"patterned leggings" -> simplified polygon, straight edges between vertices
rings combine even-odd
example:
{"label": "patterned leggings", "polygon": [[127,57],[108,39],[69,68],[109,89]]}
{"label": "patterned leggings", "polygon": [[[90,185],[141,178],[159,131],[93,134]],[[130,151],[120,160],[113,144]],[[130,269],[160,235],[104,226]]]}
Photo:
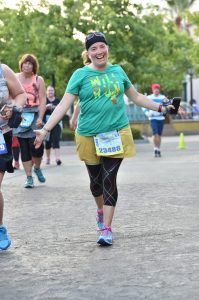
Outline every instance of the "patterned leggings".
{"label": "patterned leggings", "polygon": [[123,159],[122,158],[118,158],[102,157],[101,162],[101,164],[97,165],[90,165],[86,164],[90,179],[90,189],[92,193],[93,196],[96,197],[103,195],[104,201],[104,205],[112,206],[116,206],[118,195],[116,180],[118,170]]}

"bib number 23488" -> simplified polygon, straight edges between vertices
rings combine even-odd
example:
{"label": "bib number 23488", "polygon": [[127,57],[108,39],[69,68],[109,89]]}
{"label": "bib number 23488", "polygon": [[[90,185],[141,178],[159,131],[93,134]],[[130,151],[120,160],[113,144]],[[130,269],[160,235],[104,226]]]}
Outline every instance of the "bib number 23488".
{"label": "bib number 23488", "polygon": [[115,130],[113,131],[99,134],[94,137],[94,139],[96,150],[96,154],[99,156],[107,156],[119,154],[124,152],[122,144],[121,138],[117,130]]}

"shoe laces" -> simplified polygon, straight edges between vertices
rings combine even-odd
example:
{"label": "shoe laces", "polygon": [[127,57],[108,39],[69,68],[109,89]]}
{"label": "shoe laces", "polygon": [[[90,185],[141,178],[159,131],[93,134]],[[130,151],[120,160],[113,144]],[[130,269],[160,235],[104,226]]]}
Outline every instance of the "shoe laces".
{"label": "shoe laces", "polygon": [[102,236],[108,236],[111,232],[112,234],[111,228],[106,228],[102,229],[101,237]]}
{"label": "shoe laces", "polygon": [[38,177],[43,178],[44,177],[40,168],[39,169],[35,168],[35,173],[36,173]]}
{"label": "shoe laces", "polygon": [[39,175],[43,174],[41,173],[41,169],[39,168],[35,168],[35,172]]}
{"label": "shoe laces", "polygon": [[29,183],[33,183],[33,177],[31,176],[27,176],[27,182]]}

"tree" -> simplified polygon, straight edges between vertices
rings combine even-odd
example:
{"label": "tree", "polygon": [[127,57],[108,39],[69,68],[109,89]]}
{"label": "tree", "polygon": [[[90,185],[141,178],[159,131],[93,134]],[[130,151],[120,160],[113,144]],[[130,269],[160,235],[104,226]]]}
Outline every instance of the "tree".
{"label": "tree", "polygon": [[18,71],[18,59],[25,53],[32,53],[37,56],[40,64],[40,74],[44,77],[47,84],[51,84],[54,77],[56,78],[56,88],[60,94],[63,94],[66,83],[74,68],[79,67],[80,55],[82,48],[82,44],[80,41],[73,39],[73,30],[67,22],[66,18],[62,16],[60,7],[56,5],[42,5],[38,8],[34,8],[28,1],[20,3],[18,10],[6,8],[0,11],[0,17],[1,21],[0,26],[0,38],[1,60],[8,64],[16,71]]}
{"label": "tree", "polygon": [[189,14],[189,19],[192,24],[193,24],[194,30],[194,34],[192,50],[192,55],[193,59],[192,61],[192,65],[194,69],[194,73],[197,74],[199,74],[199,65],[198,61],[199,53],[199,12],[196,12],[192,14]]}
{"label": "tree", "polygon": [[138,85],[139,89],[143,92],[150,92],[151,82],[159,82],[168,93],[172,96],[180,93],[181,89],[181,82],[185,72],[191,62],[192,42],[191,38],[184,33],[175,30],[172,22],[166,22],[163,16],[158,13],[158,10],[154,11],[147,15],[143,14],[142,6],[133,4],[131,0],[63,0],[63,11],[58,5],[52,5],[42,2],[39,8],[33,7],[31,3],[26,2],[22,2],[16,10],[6,8],[0,11],[0,39],[1,59],[17,71],[19,57],[25,53],[33,53],[38,57],[40,64],[40,73],[44,78],[47,84],[51,83],[55,77],[56,83],[56,89],[60,95],[62,95],[68,80],[74,70],[82,65],[81,53],[84,48],[79,36],[84,36],[90,31],[94,30],[99,31],[103,31],[106,35],[110,48],[110,62],[119,64],[124,68],[132,82]]}
{"label": "tree", "polygon": [[189,33],[189,25],[187,22],[185,17],[186,13],[196,0],[166,0],[167,3],[171,9],[175,16],[175,23],[179,31],[185,30],[186,31]]}
{"label": "tree", "polygon": [[[153,13],[143,16],[142,7],[131,4],[131,1],[125,0],[101,0],[79,1],[82,11],[75,25],[76,29],[86,34],[89,31],[93,30],[102,31],[106,34],[108,42],[110,46],[110,58],[112,62],[121,64],[133,82],[138,84],[142,92],[150,92],[151,82],[158,81],[170,95],[180,94],[181,90],[181,84],[186,68],[190,65],[189,52],[192,44],[192,40],[184,34],[175,31],[171,22],[165,23],[163,16]],[[64,5],[68,7],[68,2],[73,3],[74,8],[78,1],[64,1]]]}

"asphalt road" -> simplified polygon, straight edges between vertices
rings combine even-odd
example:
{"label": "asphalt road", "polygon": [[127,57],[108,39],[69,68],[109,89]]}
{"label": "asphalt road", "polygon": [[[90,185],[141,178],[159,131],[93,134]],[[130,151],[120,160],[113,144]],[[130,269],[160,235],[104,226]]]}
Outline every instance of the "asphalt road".
{"label": "asphalt road", "polygon": [[90,193],[88,177],[83,163],[79,161],[74,146],[62,146],[62,153],[63,165],[57,166],[53,163],[49,166],[42,165],[47,179],[46,184],[40,184],[35,180],[36,188],[29,190],[23,188],[25,177],[22,169],[12,174],[7,174],[3,184],[3,191],[5,198],[5,216],[4,220],[8,227],[12,242],[12,246],[9,250],[0,253],[0,300],[99,300],[140,299],[161,300],[190,300],[199,299],[199,141],[199,137],[185,137],[186,150],[178,150],[178,137],[164,138],[163,140],[162,158],[153,158],[151,143],[137,144],[137,156],[124,161],[119,171],[118,178],[119,199],[112,228],[113,230],[114,243],[112,247],[104,248],[96,244],[97,236],[95,220],[95,204]]}

